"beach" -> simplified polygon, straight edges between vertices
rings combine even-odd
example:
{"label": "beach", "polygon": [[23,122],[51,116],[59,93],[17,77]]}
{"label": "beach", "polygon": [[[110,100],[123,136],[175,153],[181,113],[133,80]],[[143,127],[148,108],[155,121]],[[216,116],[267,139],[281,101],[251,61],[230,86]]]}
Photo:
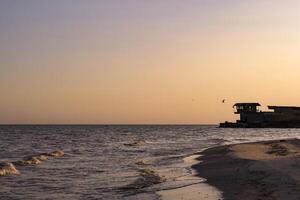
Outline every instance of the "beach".
{"label": "beach", "polygon": [[230,145],[212,148],[205,150],[200,158],[201,162],[193,166],[200,176],[207,179],[206,183],[220,190],[224,199],[237,200],[255,200],[259,199],[268,200],[287,199],[291,200],[300,198],[300,140],[294,139],[290,140],[283,140],[269,141],[250,143]]}
{"label": "beach", "polygon": [[300,140],[294,139],[287,140],[278,140],[238,144],[228,145],[210,148],[202,152],[197,159],[199,162],[191,167],[197,171],[197,175],[207,180],[203,183],[173,190],[165,191],[160,193],[162,199],[165,200],[171,199],[176,200],[182,200],[187,199],[191,200],[198,199],[217,200],[221,199],[228,200],[283,200],[287,199],[292,200],[300,199]]}

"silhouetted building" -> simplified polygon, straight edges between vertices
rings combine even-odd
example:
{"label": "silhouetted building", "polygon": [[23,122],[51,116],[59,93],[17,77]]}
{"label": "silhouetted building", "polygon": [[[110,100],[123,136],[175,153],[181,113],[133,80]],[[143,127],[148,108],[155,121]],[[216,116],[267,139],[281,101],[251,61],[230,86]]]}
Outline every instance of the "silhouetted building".
{"label": "silhouetted building", "polygon": [[258,109],[261,105],[258,103],[236,103],[233,107],[236,109],[235,114],[240,114],[240,119],[235,122],[236,123],[230,122],[221,123],[219,127],[243,128],[255,128],[262,127],[260,128],[268,127],[273,128],[271,127],[278,128],[293,128],[300,127],[300,107],[288,106],[268,106],[268,110],[269,109],[274,111],[269,111],[263,112]]}

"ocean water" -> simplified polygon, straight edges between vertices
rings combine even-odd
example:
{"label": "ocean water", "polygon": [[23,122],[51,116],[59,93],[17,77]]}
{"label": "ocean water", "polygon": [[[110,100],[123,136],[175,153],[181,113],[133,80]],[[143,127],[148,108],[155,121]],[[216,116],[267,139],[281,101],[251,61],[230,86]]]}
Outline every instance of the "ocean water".
{"label": "ocean water", "polygon": [[27,156],[58,150],[65,151],[65,156],[58,158],[52,158],[38,165],[18,166],[21,176],[6,176],[0,177],[0,199],[50,199],[82,199],[129,200],[146,199],[153,200],[161,198],[155,192],[191,185],[204,180],[193,178],[186,179],[181,177],[191,177],[195,172],[182,160],[186,157],[210,147],[227,144],[274,139],[289,138],[300,138],[300,129],[221,129],[214,126],[191,125],[183,126],[174,125],[166,126],[143,125],[129,126],[110,126],[0,126],[0,161],[15,161]]}

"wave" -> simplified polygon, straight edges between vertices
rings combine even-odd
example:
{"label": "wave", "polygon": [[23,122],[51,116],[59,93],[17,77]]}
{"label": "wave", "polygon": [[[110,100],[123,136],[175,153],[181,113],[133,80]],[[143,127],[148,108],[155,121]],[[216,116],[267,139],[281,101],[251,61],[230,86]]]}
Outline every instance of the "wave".
{"label": "wave", "polygon": [[40,161],[38,157],[32,156],[31,157],[23,158],[25,159],[13,162],[13,164],[17,166],[32,165],[37,165],[42,163],[41,159]]}
{"label": "wave", "polygon": [[123,190],[127,190],[131,191],[138,192],[138,191],[156,184],[159,184],[167,181],[167,180],[164,176],[160,176],[158,173],[153,170],[149,169],[139,169],[140,173],[140,177],[132,183],[126,186],[121,188]]}
{"label": "wave", "polygon": [[20,175],[20,172],[16,169],[15,165],[16,166],[37,165],[42,164],[43,161],[48,160],[49,157],[62,157],[64,154],[64,152],[59,150],[60,151],[55,151],[48,153],[44,153],[36,155],[25,157],[24,159],[12,162],[6,162],[0,163],[0,176],[15,175]]}
{"label": "wave", "polygon": [[64,154],[64,152],[59,150],[58,151],[54,151],[49,153],[44,153],[27,157],[26,157],[22,160],[17,161],[13,162],[13,164],[18,166],[31,165],[37,165],[42,164],[43,161],[48,160],[49,157],[62,157]]}
{"label": "wave", "polygon": [[64,156],[64,152],[59,150],[57,151],[52,151],[54,152],[44,154],[45,156],[54,157],[60,157]]}
{"label": "wave", "polygon": [[20,173],[15,167],[13,163],[7,162],[2,162],[4,163],[0,163],[0,176],[15,175],[20,175]]}

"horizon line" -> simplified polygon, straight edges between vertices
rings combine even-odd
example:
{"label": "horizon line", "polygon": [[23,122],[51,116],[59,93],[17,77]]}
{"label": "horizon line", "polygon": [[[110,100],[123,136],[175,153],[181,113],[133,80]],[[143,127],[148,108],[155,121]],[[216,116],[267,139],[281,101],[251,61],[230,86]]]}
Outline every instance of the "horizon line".
{"label": "horizon line", "polygon": [[13,124],[15,123],[1,124],[0,122],[0,126],[172,126],[170,125],[177,126],[182,126],[186,125],[193,126],[210,126],[219,125],[217,124],[208,124],[202,123],[204,124],[186,123],[171,123],[153,124],[149,123],[144,124],[140,123],[132,123],[126,124],[118,123],[100,124],[88,124],[90,123],[82,124],[69,123],[65,124],[61,123],[57,124],[51,124],[53,123],[46,124],[42,124],[36,123],[38,124],[30,123],[19,123]]}

